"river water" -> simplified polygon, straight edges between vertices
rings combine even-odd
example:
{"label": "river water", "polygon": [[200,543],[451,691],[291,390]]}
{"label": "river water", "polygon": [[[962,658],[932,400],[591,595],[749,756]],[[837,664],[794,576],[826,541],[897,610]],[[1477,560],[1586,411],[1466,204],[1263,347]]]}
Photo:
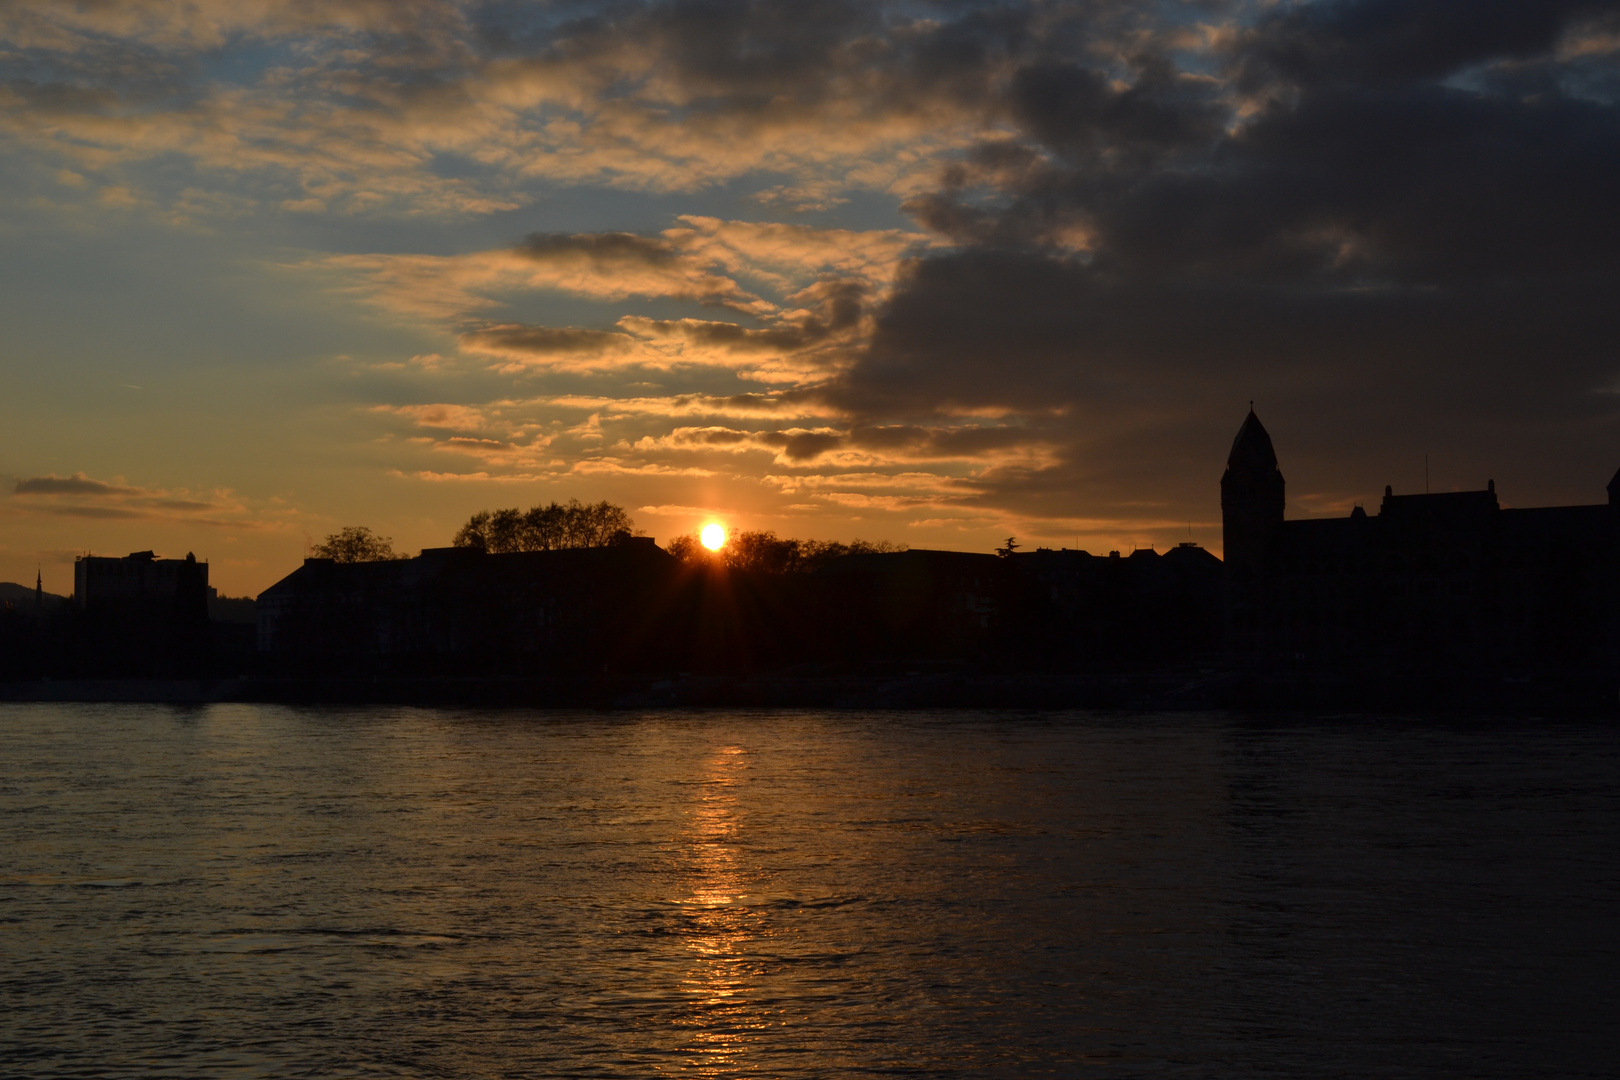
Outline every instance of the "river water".
{"label": "river water", "polygon": [[1057,714],[736,712],[608,714],[44,704],[0,706],[0,1072],[7,1076],[532,1076],[1613,1077],[1620,1038],[1620,730],[1613,724]]}

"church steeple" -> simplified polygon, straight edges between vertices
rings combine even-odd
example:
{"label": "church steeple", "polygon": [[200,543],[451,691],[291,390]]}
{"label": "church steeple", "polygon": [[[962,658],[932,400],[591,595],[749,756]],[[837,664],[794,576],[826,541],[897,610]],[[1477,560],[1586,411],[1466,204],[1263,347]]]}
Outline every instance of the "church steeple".
{"label": "church steeple", "polygon": [[38,567],[36,570],[36,602],[35,611],[36,617],[42,617],[44,609],[42,578],[42,573]]}
{"label": "church steeple", "polygon": [[1285,500],[1285,484],[1270,437],[1254,411],[1252,405],[1233,443],[1221,484],[1222,498],[1224,559],[1230,567],[1257,571],[1267,558],[1283,519]]}
{"label": "church steeple", "polygon": [[1235,469],[1266,476],[1276,473],[1279,479],[1278,462],[1270,436],[1254,411],[1251,404],[1251,408],[1234,440],[1227,462],[1229,472]]}
{"label": "church steeple", "polygon": [[1613,508],[1620,509],[1620,471],[1618,471],[1608,484],[1607,487],[1609,505]]}

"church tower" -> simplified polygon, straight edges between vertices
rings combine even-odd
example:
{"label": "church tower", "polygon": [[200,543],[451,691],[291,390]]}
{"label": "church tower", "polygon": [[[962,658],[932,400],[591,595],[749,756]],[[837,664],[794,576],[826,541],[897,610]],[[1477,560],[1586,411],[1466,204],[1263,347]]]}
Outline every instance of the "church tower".
{"label": "church tower", "polygon": [[1221,482],[1224,559],[1228,567],[1246,577],[1257,573],[1263,568],[1283,521],[1285,498],[1285,485],[1269,435],[1254,412],[1251,408],[1234,441]]}

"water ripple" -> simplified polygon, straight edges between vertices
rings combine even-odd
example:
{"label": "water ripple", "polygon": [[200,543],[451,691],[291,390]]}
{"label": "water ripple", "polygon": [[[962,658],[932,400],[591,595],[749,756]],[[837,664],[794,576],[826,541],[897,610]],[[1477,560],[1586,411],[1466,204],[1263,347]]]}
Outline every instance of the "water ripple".
{"label": "water ripple", "polygon": [[1620,1047],[1620,730],[1580,724],[1461,725],[1357,718],[1254,723],[1211,717],[747,713],[604,715],[48,704],[0,708],[0,1075],[21,1077],[1032,1076],[1570,1077],[1610,1075]]}

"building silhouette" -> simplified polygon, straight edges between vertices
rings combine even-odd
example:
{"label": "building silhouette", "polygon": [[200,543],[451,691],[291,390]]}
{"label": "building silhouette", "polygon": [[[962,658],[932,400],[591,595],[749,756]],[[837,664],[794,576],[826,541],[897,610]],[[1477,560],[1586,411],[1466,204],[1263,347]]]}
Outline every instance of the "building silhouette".
{"label": "building silhouette", "polygon": [[1012,553],[1006,558],[1013,591],[1005,617],[1004,650],[1017,666],[1042,669],[1099,671],[1181,666],[1214,661],[1221,655],[1224,569],[1220,560],[1196,543],[1183,542],[1161,553],[1150,547],[1095,556],[1085,551],[1039,549]]}
{"label": "building silhouette", "polygon": [[71,657],[75,674],[102,677],[192,677],[206,672],[212,648],[208,608],[208,564],[190,553],[183,559],[162,559],[149,550],[117,558],[86,555],[75,560]]}
{"label": "building silhouette", "polygon": [[1344,518],[1285,520],[1285,484],[1270,437],[1251,407],[1233,443],[1221,484],[1227,589],[1227,647],[1236,662],[1344,668],[1372,664],[1367,670],[1610,668],[1620,656],[1620,474],[1609,484],[1606,504],[1517,510],[1501,507],[1493,480],[1477,491],[1398,495],[1388,486],[1376,516],[1358,506]]}
{"label": "building silhouette", "polygon": [[1005,562],[994,555],[922,549],[854,554],[834,559],[812,576],[813,608],[825,625],[821,655],[847,661],[915,663],[949,658],[980,658],[988,654],[1004,621],[1008,599]]}
{"label": "building silhouette", "polygon": [[257,646],[274,673],[289,675],[535,675],[599,671],[602,666],[635,667],[651,665],[675,637],[681,605],[678,562],[647,538],[628,537],[614,546],[543,551],[491,553],[472,547],[429,548],[414,558],[345,563],[323,558],[307,558],[301,567],[258,596]]}
{"label": "building silhouette", "polygon": [[[997,555],[923,550],[849,554],[808,572],[723,566],[719,561],[681,562],[642,537],[595,548],[499,553],[468,547],[426,549],[417,558],[349,564],[314,558],[258,597],[257,641],[262,671],[293,676],[345,675],[576,676],[602,672],[780,669],[809,663],[840,670],[930,671],[944,666],[1008,672],[1144,672],[1296,669],[1378,679],[1430,672],[1610,671],[1620,657],[1620,475],[1610,486],[1608,503],[1516,510],[1502,507],[1492,481],[1478,491],[1385,496],[1375,515],[1357,507],[1345,518],[1287,519],[1286,484],[1271,438],[1251,407],[1234,440],[1220,484],[1225,561],[1193,544],[1130,553],[1002,549]],[[98,570],[109,597],[141,580],[139,565]]]}

